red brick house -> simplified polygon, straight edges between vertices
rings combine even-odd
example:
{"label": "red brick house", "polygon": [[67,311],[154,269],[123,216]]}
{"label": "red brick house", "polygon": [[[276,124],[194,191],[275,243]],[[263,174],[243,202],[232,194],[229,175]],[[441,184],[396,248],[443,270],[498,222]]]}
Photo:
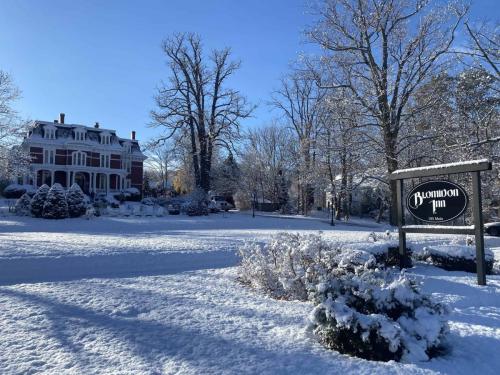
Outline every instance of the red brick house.
{"label": "red brick house", "polygon": [[65,124],[65,115],[61,113],[59,119],[52,122],[41,121],[35,120],[22,144],[23,148],[31,154],[30,174],[23,177],[23,183],[32,185],[36,187],[46,184],[50,186],[54,183],[59,183],[64,187],[68,187],[76,182],[86,194],[104,192],[117,192],[129,188],[137,188],[142,194],[143,172],[143,163],[146,158],[141,149],[133,131],[130,139],[121,138],[117,136],[115,130],[101,129],[98,123],[91,127],[75,124]]}

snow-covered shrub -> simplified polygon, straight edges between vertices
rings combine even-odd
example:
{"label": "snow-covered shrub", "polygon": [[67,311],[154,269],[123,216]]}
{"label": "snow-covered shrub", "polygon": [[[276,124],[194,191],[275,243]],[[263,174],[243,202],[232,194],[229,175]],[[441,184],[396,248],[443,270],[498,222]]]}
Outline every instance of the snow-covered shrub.
{"label": "snow-covered shrub", "polygon": [[[455,243],[456,244],[444,245],[438,245],[425,247],[420,251],[413,255],[415,259],[426,262],[449,271],[462,271],[475,273],[477,272],[476,261],[476,251],[475,246],[462,245]],[[491,274],[493,269],[494,257],[493,253],[489,248],[485,248],[485,253],[486,273]]]}
{"label": "snow-covered shrub", "polygon": [[35,188],[31,185],[11,184],[4,188],[2,194],[5,198],[12,199],[16,199],[20,198],[23,194],[27,193],[27,194],[32,196],[35,192]]}
{"label": "snow-covered shrub", "polygon": [[31,214],[35,217],[42,217],[43,209],[44,204],[48,193],[50,189],[48,185],[44,184],[37,190],[37,191],[31,200],[31,205],[30,203],[31,210]]}
{"label": "snow-covered shrub", "polygon": [[203,189],[196,189],[190,196],[187,203],[186,208],[186,213],[190,216],[195,216],[208,215],[209,211],[208,206],[207,196]]}
{"label": "snow-covered shrub", "polygon": [[27,193],[24,193],[16,202],[15,206],[14,207],[14,213],[19,216],[31,216],[30,203],[31,199]]}
{"label": "snow-covered shrub", "polygon": [[60,219],[68,217],[68,205],[66,200],[66,196],[64,190],[60,184],[56,183],[50,189],[47,195],[47,197],[43,206],[43,210],[42,217],[49,219]]}
{"label": "snow-covered shrub", "polygon": [[310,316],[311,324],[309,328],[326,347],[348,354],[371,360],[387,361],[391,360],[418,361],[427,360],[438,353],[442,346],[444,337],[448,330],[445,307],[435,302],[420,292],[416,283],[403,274],[397,275],[390,270],[364,269],[360,272],[347,272],[341,269],[334,270],[328,281],[317,284],[315,291],[310,294],[316,305]]}
{"label": "snow-covered shrub", "polygon": [[333,269],[338,268],[354,272],[360,269],[375,267],[375,258],[370,254],[361,250],[343,248],[331,242],[326,241],[319,235],[311,234],[305,235],[286,233],[278,233],[268,244],[254,243],[247,243],[238,250],[241,260],[239,271],[239,277],[242,282],[275,298],[286,299],[307,300],[309,291],[318,283],[326,279]]}
{"label": "snow-covered shrub", "polygon": [[[371,253],[375,258],[378,264],[385,267],[400,266],[400,261],[398,237],[397,233],[390,232],[388,229],[383,233],[379,233],[371,232],[368,236],[366,242],[362,242],[350,244],[351,247]],[[407,249],[408,256],[404,263],[404,267],[411,267],[411,249]]]}
{"label": "snow-covered shrub", "polygon": [[66,199],[68,207],[68,213],[69,217],[79,217],[85,214],[86,208],[85,196],[83,192],[78,184],[74,183],[68,190],[66,195]]}
{"label": "snow-covered shrub", "polygon": [[149,206],[154,206],[156,203],[156,199],[149,197],[142,199],[141,204]]}

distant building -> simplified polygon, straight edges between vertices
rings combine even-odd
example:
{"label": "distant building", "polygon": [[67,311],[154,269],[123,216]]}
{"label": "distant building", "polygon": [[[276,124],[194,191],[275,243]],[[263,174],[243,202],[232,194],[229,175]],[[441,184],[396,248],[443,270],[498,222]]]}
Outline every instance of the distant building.
{"label": "distant building", "polygon": [[100,128],[98,122],[92,127],[75,124],[65,124],[65,115],[61,113],[59,119],[52,122],[35,120],[29,132],[23,141],[22,146],[31,156],[30,173],[22,178],[24,184],[30,184],[36,187],[46,184],[50,186],[54,183],[58,183],[67,188],[74,183],[78,184],[86,194],[104,192],[115,192],[130,188],[137,188],[141,193],[143,188],[143,162],[146,158],[141,149],[133,131],[130,139],[119,138],[114,130]]}

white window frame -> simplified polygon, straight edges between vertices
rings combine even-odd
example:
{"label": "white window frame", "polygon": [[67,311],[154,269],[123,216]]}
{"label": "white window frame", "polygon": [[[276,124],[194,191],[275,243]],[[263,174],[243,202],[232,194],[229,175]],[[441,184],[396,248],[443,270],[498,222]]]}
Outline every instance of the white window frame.
{"label": "white window frame", "polygon": [[44,130],[44,138],[47,139],[55,139],[56,137],[56,129],[52,128],[47,128],[47,126]]}
{"label": "white window frame", "polygon": [[75,151],[72,153],[71,164],[71,165],[78,166],[85,166],[87,165],[86,160],[87,162],[87,155],[85,152],[81,151]]}
{"label": "white window frame", "polygon": [[75,140],[80,141],[84,141],[85,139],[85,132],[81,130],[75,130]]}
{"label": "white window frame", "polygon": [[43,152],[43,163],[52,165],[55,164],[55,150],[53,149],[45,148]]}
{"label": "white window frame", "polygon": [[100,167],[103,168],[110,168],[110,156],[109,154],[101,153],[100,156]]}

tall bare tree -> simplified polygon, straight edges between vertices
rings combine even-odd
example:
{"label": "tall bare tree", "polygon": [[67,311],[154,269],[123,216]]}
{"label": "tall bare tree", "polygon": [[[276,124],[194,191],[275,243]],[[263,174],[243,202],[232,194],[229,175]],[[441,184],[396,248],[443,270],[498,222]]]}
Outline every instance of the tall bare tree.
{"label": "tall bare tree", "polygon": [[164,128],[164,132],[157,140],[164,140],[176,136],[189,139],[194,174],[196,187],[201,188],[207,193],[210,189],[210,177],[214,147],[219,146],[232,147],[234,140],[239,137],[240,120],[250,116],[252,109],[238,91],[226,87],[227,80],[241,67],[239,62],[230,60],[231,49],[213,50],[208,57],[204,54],[200,36],[190,33],[177,34],[163,42],[162,47],[167,58],[170,74],[168,81],[162,83],[156,96],[156,102],[158,109],[152,111],[153,125]]}
{"label": "tall bare tree", "polygon": [[315,141],[320,128],[321,122],[319,121],[322,108],[323,91],[319,89],[314,80],[298,71],[296,71],[281,80],[281,87],[273,93],[272,98],[271,105],[279,110],[292,130],[296,133],[300,147],[300,162],[298,167],[299,189],[299,211],[305,215],[307,214],[312,203],[314,195],[312,180],[314,176],[313,171],[315,160]]}
{"label": "tall bare tree", "polygon": [[[352,95],[365,110],[365,116],[378,130],[378,139],[373,139],[374,143],[382,145],[389,174],[398,168],[400,132],[406,120],[414,114],[409,111],[409,102],[416,89],[430,77],[443,69],[446,55],[452,45],[457,27],[467,11],[466,7],[454,6],[450,3],[439,6],[432,6],[433,1],[425,0],[324,0],[318,11],[319,21],[308,33],[311,40],[321,46],[325,52],[321,62],[331,70],[329,82],[320,82],[321,86],[333,88],[345,88],[351,91]],[[396,205],[394,198],[391,207],[391,222],[395,220]],[[391,182],[391,196],[396,197],[396,184]]]}
{"label": "tall bare tree", "polygon": [[169,141],[160,143],[153,141],[147,144],[145,149],[149,158],[146,161],[146,167],[152,172],[152,176],[157,182],[161,182],[162,189],[166,187],[168,183],[172,183],[171,173],[173,170],[177,158],[179,154],[179,145]]}

